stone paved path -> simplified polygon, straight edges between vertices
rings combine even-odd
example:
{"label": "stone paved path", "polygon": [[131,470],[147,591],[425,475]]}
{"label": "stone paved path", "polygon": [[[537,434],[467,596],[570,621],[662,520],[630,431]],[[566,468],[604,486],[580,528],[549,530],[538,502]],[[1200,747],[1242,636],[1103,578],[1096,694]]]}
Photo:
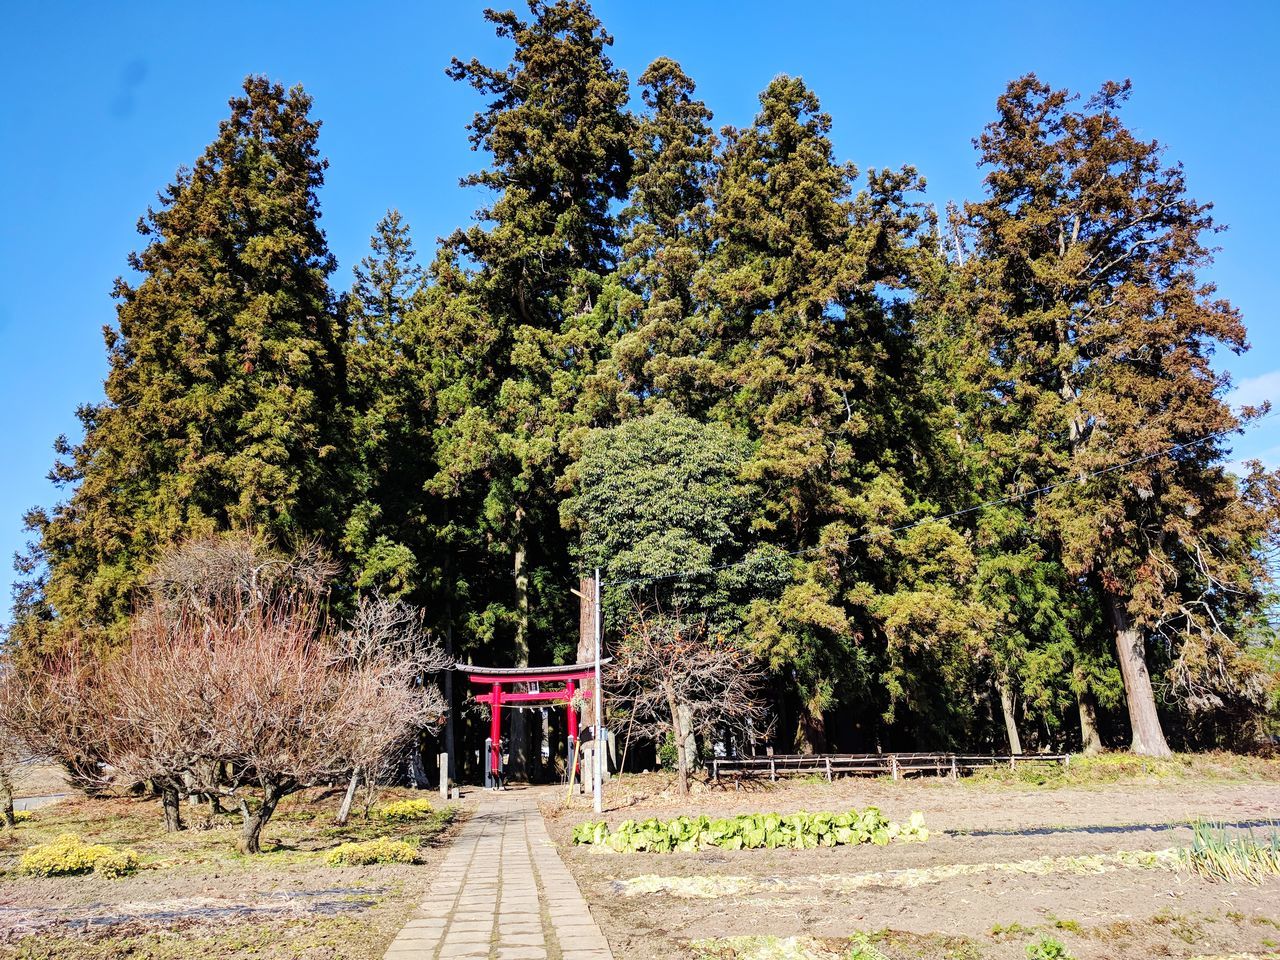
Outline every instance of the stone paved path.
{"label": "stone paved path", "polygon": [[450,960],[454,958],[492,958],[504,960],[613,960],[612,954],[576,884],[551,841],[533,795],[527,792],[487,794],[450,847],[421,909],[406,924],[385,954],[386,960]]}

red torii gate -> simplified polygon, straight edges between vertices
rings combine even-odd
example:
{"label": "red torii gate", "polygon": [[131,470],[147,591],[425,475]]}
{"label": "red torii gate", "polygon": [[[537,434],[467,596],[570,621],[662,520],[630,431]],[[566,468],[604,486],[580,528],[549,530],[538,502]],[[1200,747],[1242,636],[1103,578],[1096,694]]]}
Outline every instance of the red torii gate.
{"label": "red torii gate", "polygon": [[[563,702],[566,706],[568,734],[570,741],[569,763],[573,763],[572,746],[578,740],[579,728],[578,714],[572,702],[580,684],[595,677],[596,662],[545,667],[489,668],[466,666],[458,668],[467,671],[469,682],[490,688],[489,693],[475,694],[474,699],[491,707],[489,772],[495,785],[500,782],[501,764],[501,708],[505,705],[552,705]],[[514,692],[503,687],[545,682],[565,684],[560,689]]]}

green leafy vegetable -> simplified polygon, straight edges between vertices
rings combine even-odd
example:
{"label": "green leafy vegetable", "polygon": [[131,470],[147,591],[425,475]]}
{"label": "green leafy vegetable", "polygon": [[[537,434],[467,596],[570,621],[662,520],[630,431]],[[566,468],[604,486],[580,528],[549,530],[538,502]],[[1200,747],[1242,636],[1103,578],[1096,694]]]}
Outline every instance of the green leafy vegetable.
{"label": "green leafy vegetable", "polygon": [[929,836],[922,813],[914,812],[906,824],[891,822],[874,806],[859,811],[779,814],[746,814],[733,817],[683,816],[664,821],[654,819],[621,821],[612,831],[604,821],[587,821],[572,828],[573,844],[601,846],[617,852],[693,852],[713,848],[729,850],[776,848],[812,849],[817,847],[869,843],[883,846],[895,841],[925,841]]}

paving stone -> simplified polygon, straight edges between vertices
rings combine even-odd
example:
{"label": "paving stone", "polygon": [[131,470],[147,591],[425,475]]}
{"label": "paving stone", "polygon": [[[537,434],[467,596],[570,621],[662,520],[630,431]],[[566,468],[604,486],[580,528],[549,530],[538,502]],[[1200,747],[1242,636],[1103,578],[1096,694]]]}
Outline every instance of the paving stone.
{"label": "paving stone", "polygon": [[412,930],[443,929],[447,920],[442,916],[440,917],[414,917],[405,923],[404,930]]}
{"label": "paving stone", "polygon": [[499,946],[545,946],[545,937],[541,931],[534,933],[501,933],[499,937]]}
{"label": "paving stone", "polygon": [[439,957],[443,959],[448,958],[480,958],[489,957],[489,945],[454,944],[447,943],[440,947]]}
{"label": "paving stone", "polygon": [[499,924],[499,936],[504,939],[513,935],[526,935],[535,934],[541,937],[544,933],[542,925],[539,923],[535,924],[531,923],[520,923],[522,924],[509,925]]}
{"label": "paving stone", "polygon": [[466,933],[472,933],[490,935],[493,928],[493,921],[491,917],[480,921],[455,921],[448,926],[447,935],[451,938],[456,935]]}
{"label": "paving stone", "polygon": [[408,921],[385,955],[387,960],[547,960],[547,932],[543,926],[543,913],[549,914],[563,960],[615,960],[579,891],[549,838],[533,797],[528,795],[495,793],[486,795],[451,846],[419,912]]}
{"label": "paving stone", "polygon": [[414,930],[403,930],[396,936],[396,942],[410,943],[416,947],[421,947],[425,945],[438,943],[442,941],[444,934],[443,930],[436,931]]}

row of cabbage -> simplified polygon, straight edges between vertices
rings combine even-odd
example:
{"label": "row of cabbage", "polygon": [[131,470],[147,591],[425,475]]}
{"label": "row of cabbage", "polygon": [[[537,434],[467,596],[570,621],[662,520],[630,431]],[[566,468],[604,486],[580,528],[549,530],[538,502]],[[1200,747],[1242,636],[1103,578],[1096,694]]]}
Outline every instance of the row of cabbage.
{"label": "row of cabbage", "polygon": [[906,823],[891,822],[874,806],[860,811],[780,814],[768,813],[715,818],[704,815],[694,817],[682,816],[667,820],[625,820],[612,830],[604,821],[589,821],[575,826],[572,836],[574,844],[598,846],[618,852],[692,852],[713,848],[730,850],[787,848],[802,849],[864,843],[883,845],[896,841],[925,841],[930,836],[921,813],[915,811]]}

